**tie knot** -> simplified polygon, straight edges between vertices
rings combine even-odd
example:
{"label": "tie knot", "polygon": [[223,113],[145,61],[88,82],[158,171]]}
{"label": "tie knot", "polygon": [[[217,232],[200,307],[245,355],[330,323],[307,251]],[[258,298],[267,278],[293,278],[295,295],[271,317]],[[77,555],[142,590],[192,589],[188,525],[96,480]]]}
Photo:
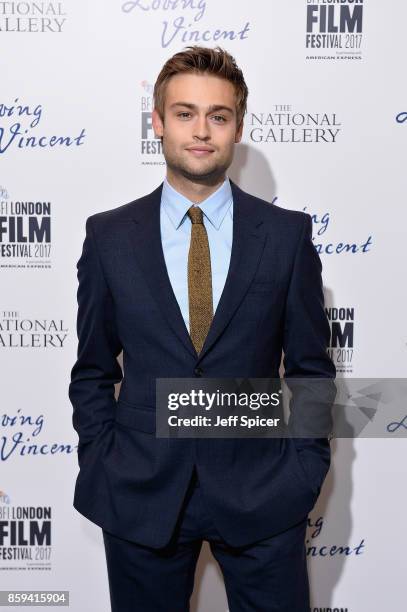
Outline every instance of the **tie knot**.
{"label": "tie knot", "polygon": [[203,211],[197,206],[192,206],[188,209],[187,213],[189,217],[191,220],[192,224],[203,224]]}

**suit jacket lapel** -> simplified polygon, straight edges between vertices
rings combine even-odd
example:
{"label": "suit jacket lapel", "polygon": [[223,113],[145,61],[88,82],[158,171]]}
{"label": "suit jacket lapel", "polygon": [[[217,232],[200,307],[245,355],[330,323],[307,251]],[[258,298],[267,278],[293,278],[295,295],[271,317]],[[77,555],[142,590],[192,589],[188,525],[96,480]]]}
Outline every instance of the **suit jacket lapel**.
{"label": "suit jacket lapel", "polygon": [[244,297],[256,272],[265,244],[267,235],[261,227],[263,223],[262,212],[236,184],[230,181],[233,195],[233,235],[231,255],[229,268],[224,287],[207,336],[199,357],[200,361],[212,347],[221,335]]}
{"label": "suit jacket lapel", "polygon": [[162,184],[150,194],[137,203],[132,210],[132,220],[129,227],[131,240],[135,254],[135,261],[141,270],[152,294],[168,323],[181,342],[197,361],[201,360],[219,338],[244,296],[257,269],[266,240],[266,233],[262,231],[263,217],[261,208],[234,183],[230,180],[233,197],[233,237],[230,263],[225,285],[201,353],[197,355],[173,290],[167,270],[161,241],[160,224],[160,211]]}
{"label": "suit jacket lapel", "polygon": [[135,262],[139,267],[149,287],[152,296],[156,301],[169,325],[188,351],[196,358],[196,352],[186,326],[169,278],[162,247],[160,227],[160,211],[162,183],[157,189],[137,203],[133,208],[129,229],[135,257]]}

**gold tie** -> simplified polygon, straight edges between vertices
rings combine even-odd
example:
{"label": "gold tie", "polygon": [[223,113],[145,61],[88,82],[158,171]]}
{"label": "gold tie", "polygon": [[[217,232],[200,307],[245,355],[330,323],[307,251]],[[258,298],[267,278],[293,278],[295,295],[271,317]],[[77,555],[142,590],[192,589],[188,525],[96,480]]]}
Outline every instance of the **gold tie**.
{"label": "gold tie", "polygon": [[210,327],[213,316],[212,285],[210,254],[209,245],[206,228],[203,223],[203,211],[197,206],[193,206],[186,212],[192,221],[191,232],[191,237],[188,258],[188,283],[190,335],[196,351],[199,355]]}

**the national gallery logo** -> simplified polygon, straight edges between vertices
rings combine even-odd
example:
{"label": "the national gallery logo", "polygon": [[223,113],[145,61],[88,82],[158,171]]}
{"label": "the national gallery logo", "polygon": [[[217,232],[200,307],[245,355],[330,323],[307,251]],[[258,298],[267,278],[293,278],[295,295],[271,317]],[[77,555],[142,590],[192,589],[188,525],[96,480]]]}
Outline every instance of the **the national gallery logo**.
{"label": "the national gallery logo", "polygon": [[63,2],[8,1],[9,2],[0,2],[0,33],[6,33],[10,32],[17,33],[59,33],[63,32],[67,17],[65,7]]}
{"label": "the national gallery logo", "polygon": [[59,349],[64,348],[69,331],[65,323],[62,319],[45,318],[35,318],[22,315],[19,311],[13,310],[0,310],[0,349]]}
{"label": "the national gallery logo", "polygon": [[311,111],[299,108],[294,108],[288,104],[274,104],[269,111],[261,110],[249,113],[246,122],[249,137],[252,142],[269,144],[270,143],[318,143],[322,144],[331,143],[336,143],[342,130],[342,124],[337,114],[331,111],[327,112],[322,110]]}
{"label": "the national gallery logo", "polygon": [[363,35],[363,18],[364,0],[306,0],[306,33],[305,40],[307,60],[362,60]]}
{"label": "the national gallery logo", "polygon": [[355,316],[354,307],[347,306],[345,307],[326,307],[325,309],[331,328],[331,334],[330,345],[328,349],[328,353],[335,365],[338,373],[348,374],[353,372],[354,356],[354,334]]}
{"label": "the national gallery logo", "polygon": [[7,190],[0,186],[0,268],[25,269],[51,269],[51,201],[39,201],[32,199],[15,200],[9,197]]}

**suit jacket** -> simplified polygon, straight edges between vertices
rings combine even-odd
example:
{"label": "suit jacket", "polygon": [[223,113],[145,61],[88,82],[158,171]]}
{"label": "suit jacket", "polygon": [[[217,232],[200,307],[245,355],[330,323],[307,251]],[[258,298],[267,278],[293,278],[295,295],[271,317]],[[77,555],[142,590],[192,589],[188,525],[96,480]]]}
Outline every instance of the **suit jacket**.
{"label": "suit jacket", "polygon": [[[226,439],[156,438],[155,433],[155,378],[227,377],[277,378],[283,350],[285,377],[335,378],[335,368],[326,351],[331,333],[324,309],[320,258],[311,240],[312,222],[309,214],[280,208],[245,192],[231,181],[234,203],[233,236],[230,265],[224,289],[200,355],[196,353],[168,277],[160,236],[160,205],[162,184],[148,195],[117,208],[90,216],[86,222],[86,235],[78,265],[78,358],[72,369],[69,395],[73,408],[73,425],[79,435],[78,460],[80,469],[75,488],[74,507],[87,518],[117,536],[155,548],[166,545],[171,536],[195,465],[210,512],[221,535],[230,544],[239,547],[276,534],[304,518],[314,506],[330,464],[330,446],[327,438],[309,439],[272,438],[264,439]],[[123,382],[116,402],[114,384]],[[123,371],[116,359],[123,350]]]}

